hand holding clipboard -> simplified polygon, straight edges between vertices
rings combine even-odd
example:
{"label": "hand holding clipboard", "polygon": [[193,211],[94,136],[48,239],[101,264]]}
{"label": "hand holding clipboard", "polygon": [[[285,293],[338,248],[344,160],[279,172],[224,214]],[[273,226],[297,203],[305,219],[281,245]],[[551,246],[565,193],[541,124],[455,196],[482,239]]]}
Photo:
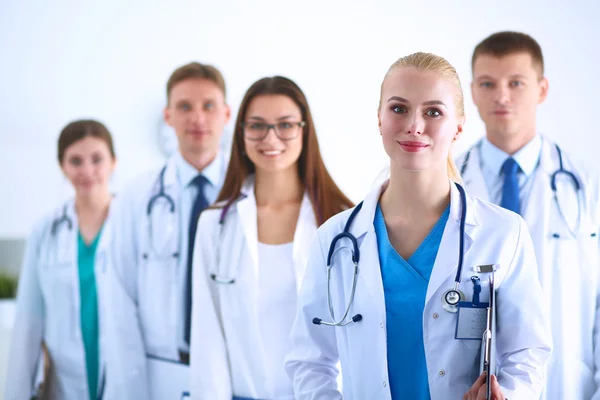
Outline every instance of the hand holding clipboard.
{"label": "hand holding clipboard", "polygon": [[463,397],[463,400],[506,400],[502,392],[495,375],[495,336],[496,332],[495,315],[495,308],[496,304],[494,282],[494,275],[493,270],[489,271],[479,271],[482,272],[491,272],[489,279],[490,299],[487,311],[486,327],[482,339],[480,370],[480,375],[471,388]]}

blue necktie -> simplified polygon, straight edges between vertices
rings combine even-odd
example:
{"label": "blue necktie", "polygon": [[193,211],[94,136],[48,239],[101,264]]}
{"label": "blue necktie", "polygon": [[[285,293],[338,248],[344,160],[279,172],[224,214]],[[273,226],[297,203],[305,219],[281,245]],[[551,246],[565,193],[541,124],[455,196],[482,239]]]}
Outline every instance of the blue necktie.
{"label": "blue necktie", "polygon": [[512,158],[508,158],[503,164],[502,168],[504,175],[504,180],[501,205],[502,207],[520,214],[519,186],[517,174],[519,170],[519,164]]}
{"label": "blue necktie", "polygon": [[199,175],[194,178],[190,185],[197,187],[197,194],[193,206],[190,219],[188,241],[188,250],[185,295],[185,317],[184,338],[188,346],[190,342],[191,324],[192,294],[192,272],[193,254],[198,220],[201,212],[209,205],[204,193],[204,186],[210,182],[202,175]]}

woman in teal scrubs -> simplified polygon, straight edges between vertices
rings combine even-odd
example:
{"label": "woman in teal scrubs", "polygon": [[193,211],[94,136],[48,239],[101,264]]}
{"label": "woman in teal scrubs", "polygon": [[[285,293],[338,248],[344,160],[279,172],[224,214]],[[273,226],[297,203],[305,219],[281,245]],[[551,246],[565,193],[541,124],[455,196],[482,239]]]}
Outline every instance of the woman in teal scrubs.
{"label": "woman in teal scrubs", "polygon": [[[19,282],[16,319],[9,363],[10,367],[6,383],[6,400],[29,399],[37,393],[41,380],[49,398],[65,400],[98,399],[102,394],[104,371],[102,359],[101,328],[102,324],[101,301],[102,275],[106,268],[108,241],[108,215],[112,196],[109,190],[109,183],[116,161],[111,134],[103,124],[92,120],[79,120],[68,124],[61,133],[58,142],[58,159],[62,171],[74,188],[75,198],[67,201],[36,224],[28,240]],[[51,366],[48,376],[40,376],[38,367],[45,362],[41,351],[43,343]],[[40,206],[44,200],[40,195]]]}
{"label": "woman in teal scrubs", "polygon": [[[383,147],[389,158],[389,179],[373,188],[358,206],[332,217],[320,227],[310,252],[297,306],[297,316],[290,335],[291,350],[286,359],[286,369],[294,384],[295,399],[340,399],[485,400],[488,387],[494,400],[539,398],[544,386],[544,372],[551,353],[550,323],[538,274],[533,246],[525,222],[519,215],[465,193],[450,151],[462,133],[465,120],[463,93],[457,71],[444,59],[431,53],[414,53],[401,58],[391,66],[382,83],[378,120]],[[488,307],[492,292],[496,301],[493,309],[497,322],[492,334],[495,360],[489,376],[481,371],[482,340],[488,320]],[[338,363],[342,366],[343,392],[337,389]],[[463,302],[453,309],[448,293],[457,295]]]}

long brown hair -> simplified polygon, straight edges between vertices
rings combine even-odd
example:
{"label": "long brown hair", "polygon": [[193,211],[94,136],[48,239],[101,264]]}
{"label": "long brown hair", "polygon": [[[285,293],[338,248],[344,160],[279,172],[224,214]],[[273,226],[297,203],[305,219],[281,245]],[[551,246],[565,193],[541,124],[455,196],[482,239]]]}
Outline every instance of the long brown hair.
{"label": "long brown hair", "polygon": [[241,103],[235,125],[232,144],[230,161],[222,189],[216,202],[233,202],[240,196],[243,183],[249,175],[255,172],[255,166],[245,153],[243,130],[243,125],[250,102],[258,95],[284,95],[292,99],[301,110],[302,118],[305,123],[302,136],[302,150],[297,163],[299,176],[308,194],[319,226],[332,216],[346,209],[354,206],[338,187],[328,172],[322,159],[319,148],[315,127],[307,100],[303,92],[294,82],[287,78],[279,76],[274,76],[261,79],[254,83],[247,91]]}

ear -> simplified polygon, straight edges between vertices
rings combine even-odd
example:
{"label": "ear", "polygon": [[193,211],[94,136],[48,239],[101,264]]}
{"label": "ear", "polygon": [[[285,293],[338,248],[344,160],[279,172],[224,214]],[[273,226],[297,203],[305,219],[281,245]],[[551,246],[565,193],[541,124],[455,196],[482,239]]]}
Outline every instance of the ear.
{"label": "ear", "polygon": [[381,119],[380,106],[377,111],[378,124],[379,132],[380,130],[380,135],[382,135],[381,128]]}
{"label": "ear", "polygon": [[466,116],[462,116],[459,121],[459,123],[457,127],[457,131],[454,136],[453,141],[457,141],[460,137],[462,134],[464,127],[463,129],[466,120]]}
{"label": "ear", "polygon": [[474,103],[475,101],[476,94],[475,89],[475,82],[472,81],[470,85],[472,99]]}
{"label": "ear", "polygon": [[172,126],[171,121],[171,115],[170,111],[169,106],[166,106],[163,111],[163,117],[166,123],[170,126]]}
{"label": "ear", "polygon": [[225,112],[225,116],[226,122],[227,123],[230,121],[231,117],[231,109],[229,105],[227,104],[225,104],[225,108],[226,108]]}
{"label": "ear", "polygon": [[546,98],[548,93],[549,87],[549,82],[547,78],[543,77],[539,82],[539,87],[540,91],[538,100],[538,104],[541,104]]}

